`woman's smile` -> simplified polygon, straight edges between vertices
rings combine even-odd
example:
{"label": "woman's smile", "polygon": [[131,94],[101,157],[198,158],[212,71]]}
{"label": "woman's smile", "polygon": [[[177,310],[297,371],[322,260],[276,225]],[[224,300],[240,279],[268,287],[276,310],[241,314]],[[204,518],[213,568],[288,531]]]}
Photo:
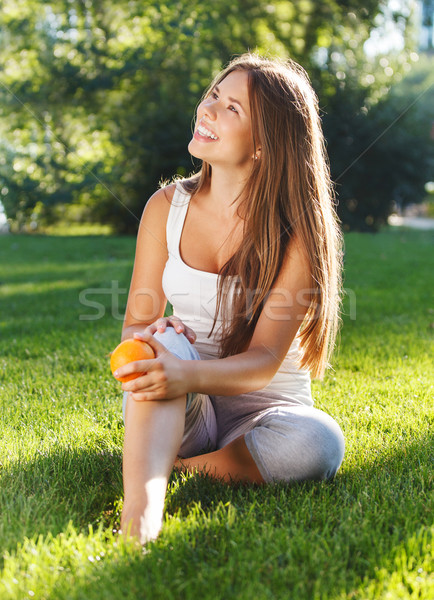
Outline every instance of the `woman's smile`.
{"label": "woman's smile", "polygon": [[218,141],[218,136],[201,122],[198,126],[194,134],[195,139],[199,141],[209,142]]}

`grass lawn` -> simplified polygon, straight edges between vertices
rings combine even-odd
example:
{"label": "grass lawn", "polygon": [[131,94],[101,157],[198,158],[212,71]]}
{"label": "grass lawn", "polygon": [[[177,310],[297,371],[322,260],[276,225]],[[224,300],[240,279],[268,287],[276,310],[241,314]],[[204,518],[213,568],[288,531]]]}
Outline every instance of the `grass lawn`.
{"label": "grass lawn", "polygon": [[126,237],[64,237],[0,236],[0,599],[202,599],[374,599],[433,598],[433,396],[434,270],[433,233],[394,230],[375,235],[350,234],[346,235],[346,295],[344,324],[333,368],[323,381],[312,384],[317,406],[330,412],[343,427],[347,446],[343,465],[335,481],[263,487],[227,486],[202,476],[171,478],[167,500],[166,520],[161,537],[142,551],[117,535],[122,497],[121,457],[123,434],[120,387],[109,372],[107,353],[118,343],[132,265],[135,241]]}

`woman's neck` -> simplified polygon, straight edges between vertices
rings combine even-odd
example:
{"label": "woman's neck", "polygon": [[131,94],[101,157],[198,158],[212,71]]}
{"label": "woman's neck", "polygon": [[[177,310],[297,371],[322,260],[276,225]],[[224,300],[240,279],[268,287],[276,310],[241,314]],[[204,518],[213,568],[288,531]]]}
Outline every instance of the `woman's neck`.
{"label": "woman's neck", "polygon": [[241,174],[240,171],[231,171],[227,169],[212,167],[212,172],[210,182],[209,191],[208,191],[210,200],[215,206],[219,206],[221,210],[235,212],[240,203],[247,178],[246,174]]}

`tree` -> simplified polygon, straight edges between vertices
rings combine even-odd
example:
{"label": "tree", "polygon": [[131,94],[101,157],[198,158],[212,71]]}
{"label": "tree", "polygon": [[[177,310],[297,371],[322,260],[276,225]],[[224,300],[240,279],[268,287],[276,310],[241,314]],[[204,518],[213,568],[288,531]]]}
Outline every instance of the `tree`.
{"label": "tree", "polygon": [[72,203],[82,211],[82,217],[111,222],[121,231],[130,231],[136,228],[145,201],[161,179],[178,172],[184,173],[193,168],[186,150],[194,107],[210,76],[233,53],[255,45],[267,3],[245,0],[236,4],[225,0],[216,0],[210,6],[196,0],[169,3],[130,1],[126,2],[65,0],[56,3],[33,0],[22,0],[18,7],[14,1],[6,2],[2,19],[5,32],[1,55],[7,67],[3,74],[1,127],[3,152],[7,157],[0,170],[5,208],[9,217],[21,224],[36,214],[46,220],[55,213],[52,207]]}
{"label": "tree", "polygon": [[[144,204],[160,182],[176,173],[187,174],[195,168],[187,151],[195,106],[211,76],[234,55],[250,49],[293,58],[306,67],[317,90],[324,110],[333,170],[339,170],[340,139],[333,135],[333,119],[341,120],[346,110],[346,128],[362,123],[364,112],[380,100],[393,77],[366,85],[372,66],[362,52],[383,0],[302,0],[288,1],[242,0],[236,3],[228,0],[179,0],[167,3],[150,0],[57,0],[5,0],[1,21],[3,35],[0,56],[5,68],[1,77],[0,141],[3,158],[0,162],[0,189],[7,214],[19,228],[31,222],[46,223],[64,216],[110,223],[120,232],[135,232]],[[342,190],[350,190],[360,171],[352,167],[349,178],[342,179]]]}
{"label": "tree", "polygon": [[[328,145],[328,150],[331,157],[332,177],[335,182],[339,200],[338,211],[346,230],[375,231],[387,222],[388,217],[397,204],[401,208],[409,204],[420,202],[424,197],[425,184],[434,178],[434,144],[431,136],[432,120],[432,107],[434,103],[434,56],[421,57],[420,66],[414,65],[407,76],[393,86],[374,103],[363,102],[357,90],[338,91],[324,118],[324,127]],[[413,60],[419,60],[418,55],[413,53]]]}

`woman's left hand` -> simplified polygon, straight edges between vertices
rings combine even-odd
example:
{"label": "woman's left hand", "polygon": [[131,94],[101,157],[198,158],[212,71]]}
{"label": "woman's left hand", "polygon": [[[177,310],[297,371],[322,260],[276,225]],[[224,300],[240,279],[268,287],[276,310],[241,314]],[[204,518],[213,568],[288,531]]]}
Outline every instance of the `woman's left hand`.
{"label": "woman's left hand", "polygon": [[155,358],[141,361],[134,361],[118,369],[117,374],[123,376],[133,373],[144,373],[136,378],[122,384],[122,389],[127,392],[132,392],[132,398],[136,401],[169,400],[176,399],[190,392],[186,375],[186,361],[180,359],[170,352],[149,333],[135,333],[134,338],[147,342],[154,350]]}

